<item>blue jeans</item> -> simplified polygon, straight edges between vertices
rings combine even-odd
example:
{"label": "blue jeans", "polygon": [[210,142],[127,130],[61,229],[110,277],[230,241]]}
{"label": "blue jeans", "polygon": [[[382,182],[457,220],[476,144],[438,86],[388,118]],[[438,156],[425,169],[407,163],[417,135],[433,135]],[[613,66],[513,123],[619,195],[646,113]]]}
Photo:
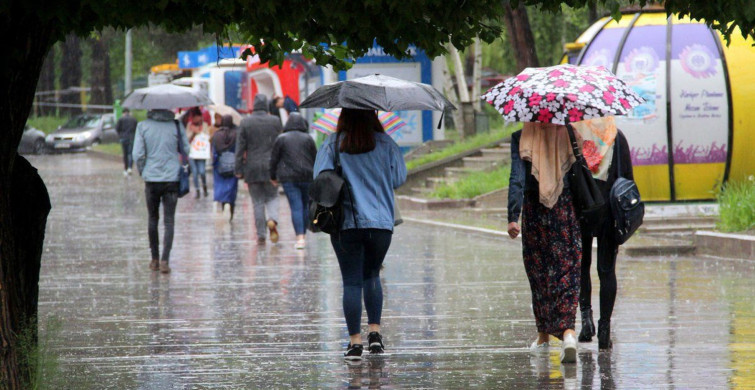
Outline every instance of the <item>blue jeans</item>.
{"label": "blue jeans", "polygon": [[129,139],[120,139],[123,154],[124,170],[132,169],[133,164],[132,152],[133,144],[133,140]]}
{"label": "blue jeans", "polygon": [[309,198],[308,193],[311,182],[283,182],[282,185],[288,200],[291,211],[291,216],[296,235],[304,235],[309,221],[308,218],[308,210]]}
{"label": "blue jeans", "polygon": [[193,180],[195,188],[198,190],[200,189],[199,184],[199,178],[201,177],[203,187],[206,187],[206,160],[202,159],[189,159],[190,166],[192,171]]}
{"label": "blue jeans", "polygon": [[388,230],[374,229],[350,229],[331,235],[331,243],[338,259],[343,281],[343,308],[349,335],[359,334],[362,309],[362,297],[364,297],[364,302],[368,317],[368,324],[380,324],[383,301],[383,293],[379,275],[380,269],[391,242],[392,232]]}

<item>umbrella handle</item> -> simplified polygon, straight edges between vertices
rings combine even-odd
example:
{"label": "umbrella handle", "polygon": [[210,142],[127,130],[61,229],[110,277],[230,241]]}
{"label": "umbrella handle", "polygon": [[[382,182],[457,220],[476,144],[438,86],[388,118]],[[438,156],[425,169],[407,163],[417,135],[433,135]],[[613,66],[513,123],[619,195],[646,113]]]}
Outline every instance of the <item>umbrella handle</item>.
{"label": "umbrella handle", "polygon": [[441,116],[438,123],[437,129],[439,130],[441,129],[441,125],[445,114],[445,110],[441,111]]}

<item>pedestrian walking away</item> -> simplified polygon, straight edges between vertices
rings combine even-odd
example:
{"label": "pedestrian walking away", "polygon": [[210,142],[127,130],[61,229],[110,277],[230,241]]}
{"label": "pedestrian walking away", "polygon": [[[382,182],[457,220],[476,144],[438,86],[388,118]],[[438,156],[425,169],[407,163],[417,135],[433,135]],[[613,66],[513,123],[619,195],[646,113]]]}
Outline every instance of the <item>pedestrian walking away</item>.
{"label": "pedestrian walking away", "polygon": [[122,148],[124,167],[124,176],[129,176],[132,172],[133,161],[132,152],[137,124],[137,120],[132,116],[130,114],[130,110],[126,107],[123,111],[123,116],[118,121],[116,125],[116,131],[118,134]]}
{"label": "pedestrian walking away", "polygon": [[[313,177],[317,177],[322,171],[335,169],[335,156],[337,147],[346,189],[343,201],[344,218],[340,231],[331,235],[331,243],[338,259],[343,281],[343,308],[349,335],[349,342],[344,356],[348,360],[360,360],[364,349],[361,336],[362,298],[367,312],[369,330],[367,347],[372,354],[383,353],[385,347],[380,330],[383,301],[382,285],[379,277],[381,266],[391,243],[394,224],[394,190],[406,181],[406,167],[398,145],[384,131],[374,110],[359,110],[343,108],[336,131],[326,139],[316,157]],[[336,145],[338,138],[340,145]]]}
{"label": "pedestrian walking away", "polygon": [[[576,361],[576,347],[575,320],[580,288],[580,263],[582,255],[581,233],[566,175],[575,160],[565,126],[541,123],[525,123],[523,129],[513,134],[511,144],[512,167],[510,179],[508,209],[508,233],[513,238],[522,234],[524,264],[532,292],[532,303],[538,334],[531,346],[533,352],[547,351],[549,346],[549,334],[562,340],[561,363],[571,363]],[[521,214],[521,229],[518,223]]]}
{"label": "pedestrian walking away", "polygon": [[206,179],[206,162],[210,157],[210,140],[209,129],[204,120],[203,114],[199,107],[195,107],[190,110],[190,116],[187,127],[187,135],[190,143],[189,160],[191,168],[195,190],[195,198],[200,198],[200,192],[199,181],[201,178],[202,186],[202,192],[206,198],[208,194]]}
{"label": "pedestrian walking away", "polygon": [[235,165],[236,176],[245,180],[248,185],[253,204],[258,244],[264,244],[266,240],[266,228],[269,232],[271,242],[276,243],[279,237],[277,229],[279,208],[279,200],[276,186],[271,183],[269,166],[272,148],[276,138],[282,131],[281,123],[279,118],[268,113],[268,101],[266,95],[258,94],[254,98],[253,113],[242,120],[237,135],[236,160]]}
{"label": "pedestrian walking away", "polygon": [[297,238],[295,249],[304,249],[306,243],[305,238],[308,221],[309,189],[313,179],[313,168],[317,150],[314,140],[308,133],[308,122],[297,112],[293,112],[289,117],[283,133],[277,137],[273,146],[270,163],[270,174],[273,185],[277,186],[278,182],[282,184],[290,206],[292,222]]}
{"label": "pedestrian walking away", "polygon": [[[148,213],[148,232],[151,255],[150,270],[170,273],[169,261],[173,240],[175,212],[178,198],[178,174],[181,167],[179,159],[179,141],[183,150],[188,150],[189,143],[182,125],[173,119],[175,114],[168,110],[159,109],[149,111],[146,120],[139,123],[137,127],[133,150],[133,155],[145,184],[145,194]],[[159,211],[161,204],[163,207],[164,231],[162,256],[160,256],[158,231]]]}
{"label": "pedestrian walking away", "polygon": [[[597,267],[600,284],[600,317],[597,330],[599,349],[609,349],[613,347],[610,337],[610,322],[617,292],[617,282],[615,268],[619,245],[614,238],[614,221],[610,208],[610,204],[606,202],[603,221],[594,226],[588,226],[583,219],[580,224],[583,250],[581,266],[581,283],[579,303],[582,321],[582,327],[578,338],[580,342],[589,342],[596,333],[591,302],[592,287],[590,274],[593,238],[597,238]],[[613,116],[572,123],[583,142],[582,149],[594,178],[604,198],[608,200],[610,191],[619,176],[633,180],[633,172],[628,142],[622,132],[617,129]]]}
{"label": "pedestrian walking away", "polygon": [[229,220],[233,219],[238,188],[238,179],[234,176],[237,129],[233,122],[232,115],[224,115],[219,124],[220,126],[213,136],[211,141],[213,157],[213,195],[214,201],[220,203],[222,212],[228,216]]}

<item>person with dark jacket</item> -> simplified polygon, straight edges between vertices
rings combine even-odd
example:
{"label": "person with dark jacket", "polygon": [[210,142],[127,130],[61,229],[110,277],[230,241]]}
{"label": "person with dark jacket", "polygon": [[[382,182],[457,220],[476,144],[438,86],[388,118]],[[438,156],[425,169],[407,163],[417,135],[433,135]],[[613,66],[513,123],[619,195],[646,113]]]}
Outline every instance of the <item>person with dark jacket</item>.
{"label": "person with dark jacket", "polygon": [[[234,165],[226,166],[229,162],[233,164],[235,159],[235,155],[237,134],[237,128],[233,122],[233,117],[225,114],[217,124],[219,127],[212,137],[211,144],[213,159],[213,193],[214,201],[220,203],[222,211],[229,214],[229,220],[233,220],[238,187],[238,178],[233,175]],[[234,159],[229,161],[229,156]],[[229,170],[228,174],[225,170]]]}
{"label": "person with dark jacket", "polygon": [[281,182],[287,197],[291,211],[291,216],[297,238],[295,249],[304,249],[306,244],[305,237],[308,222],[309,188],[313,180],[313,168],[317,150],[314,140],[308,133],[308,123],[297,111],[290,115],[282,134],[278,136],[273,146],[270,163],[270,175],[274,186]]}
{"label": "person with dark jacket", "polygon": [[[532,293],[532,304],[538,336],[529,349],[535,353],[547,353],[549,349],[549,335],[563,340],[560,359],[562,363],[576,363],[577,340],[575,331],[576,313],[579,299],[582,250],[581,233],[567,174],[575,159],[566,127],[553,124],[527,122],[522,129],[512,134],[511,149],[512,166],[510,175],[508,213],[508,233],[512,239],[522,233],[523,260]],[[521,215],[521,229],[518,222]]]}
{"label": "person with dark jacket", "polygon": [[[593,127],[592,133],[596,132],[595,127],[580,122],[573,124],[583,139],[583,153],[589,157],[588,165],[592,162],[596,165],[590,168],[606,202],[603,222],[598,226],[587,226],[583,221],[581,225],[583,254],[581,268],[580,308],[582,320],[582,327],[579,337],[579,342],[589,342],[596,333],[591,306],[591,296],[592,290],[590,273],[593,237],[597,238],[597,266],[600,283],[600,317],[597,330],[599,349],[609,349],[613,347],[610,338],[610,321],[614,306],[617,290],[617,283],[615,268],[619,245],[614,241],[613,230],[614,220],[610,209],[609,196],[611,188],[619,176],[633,181],[633,170],[628,142],[622,132],[616,128],[612,118],[590,121],[589,123],[604,127],[595,142],[591,141],[589,127]],[[612,142],[612,146],[599,149],[591,145],[597,143],[605,144],[605,141]],[[620,164],[622,172],[617,172]],[[599,161],[604,163],[597,166]]]}
{"label": "person with dark jacket", "polygon": [[269,166],[271,153],[274,141],[281,132],[282,126],[279,118],[269,114],[267,96],[258,93],[254,98],[253,113],[242,120],[237,136],[235,172],[238,178],[244,178],[248,186],[254,207],[255,223],[258,240],[258,244],[264,244],[266,240],[266,228],[269,229],[271,242],[276,243],[279,237],[277,230],[279,203],[277,189],[271,182]]}
{"label": "person with dark jacket", "polygon": [[118,121],[116,125],[116,131],[119,136],[122,148],[124,167],[124,176],[127,176],[131,174],[133,165],[132,150],[134,143],[134,139],[137,125],[137,121],[134,117],[130,115],[130,110],[126,107],[123,111],[123,116]]}

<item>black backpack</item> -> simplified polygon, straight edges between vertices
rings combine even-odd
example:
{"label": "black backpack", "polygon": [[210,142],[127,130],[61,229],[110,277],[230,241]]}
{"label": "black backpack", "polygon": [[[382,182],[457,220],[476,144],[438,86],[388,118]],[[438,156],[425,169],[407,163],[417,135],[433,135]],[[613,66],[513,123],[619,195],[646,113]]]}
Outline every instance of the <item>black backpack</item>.
{"label": "black backpack", "polygon": [[[618,177],[611,188],[609,196],[610,206],[614,222],[614,237],[617,244],[621,245],[627,241],[642,224],[645,210],[644,204],[641,200],[640,194],[635,182],[631,180],[621,177],[621,156],[617,154],[618,167]],[[619,147],[617,143],[615,152],[619,152]]]}
{"label": "black backpack", "polygon": [[[339,149],[340,147],[339,141],[340,133],[336,136],[335,149],[334,170],[327,170],[320,172],[311,185],[309,190],[310,202],[309,206],[310,230],[314,232],[321,231],[331,235],[339,233],[344,221],[343,200],[346,192],[350,192],[347,181],[343,178]],[[354,221],[356,225],[356,216]],[[353,202],[353,196],[351,198]]]}

